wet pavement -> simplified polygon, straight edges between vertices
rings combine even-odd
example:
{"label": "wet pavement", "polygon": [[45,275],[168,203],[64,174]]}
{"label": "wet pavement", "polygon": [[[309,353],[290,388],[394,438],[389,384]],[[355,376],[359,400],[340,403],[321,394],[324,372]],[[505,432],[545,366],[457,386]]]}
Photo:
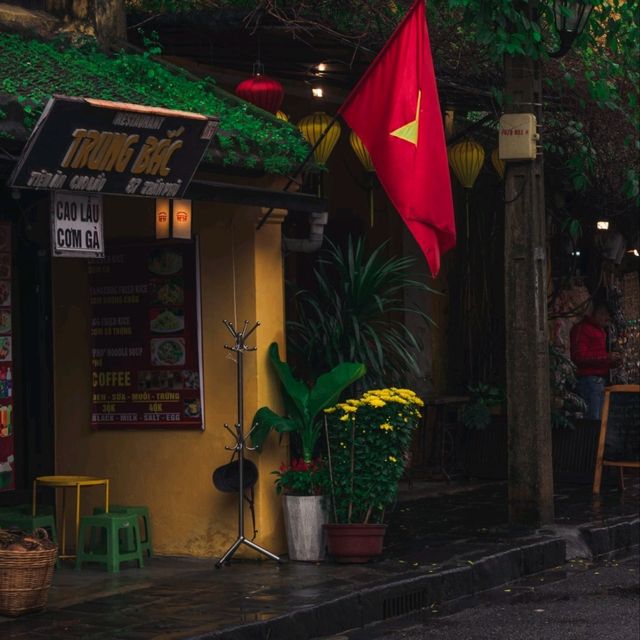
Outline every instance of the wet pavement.
{"label": "wet pavement", "polygon": [[[287,640],[325,635],[403,612],[414,601],[445,601],[484,590],[563,563],[565,547],[553,530],[537,532],[507,526],[506,485],[492,484],[465,491],[465,487],[440,485],[426,496],[420,486],[413,487],[417,499],[409,500],[404,486],[401,501],[388,516],[389,526],[383,559],[364,565],[312,564],[238,560],[216,571],[213,560],[157,557],[152,559],[144,569],[128,568],[116,576],[89,567],[78,572],[67,566],[56,572],[47,611],[12,620],[0,617],[0,636],[3,640],[60,639],[113,640],[211,638],[266,638]],[[622,494],[610,488],[595,502],[588,487],[559,487],[556,497],[556,522],[566,528],[591,522],[604,527],[637,517],[640,488],[635,482]]]}
{"label": "wet pavement", "polygon": [[575,560],[562,566],[477,595],[463,602],[455,602],[444,606],[434,605],[409,615],[341,633],[323,640],[459,640],[535,640],[560,637],[564,640],[582,640],[589,638],[612,640],[637,640],[640,636],[640,610],[638,606],[640,559],[636,553],[594,562]]}

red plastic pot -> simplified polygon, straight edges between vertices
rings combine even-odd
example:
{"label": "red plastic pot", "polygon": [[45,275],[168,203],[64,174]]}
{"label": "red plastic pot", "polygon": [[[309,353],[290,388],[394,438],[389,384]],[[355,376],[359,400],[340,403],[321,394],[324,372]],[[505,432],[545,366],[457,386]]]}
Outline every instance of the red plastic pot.
{"label": "red plastic pot", "polygon": [[348,563],[364,563],[374,557],[382,554],[383,542],[387,526],[382,524],[367,524],[353,523],[351,524],[327,524],[323,525],[326,535],[328,552],[337,562]]}

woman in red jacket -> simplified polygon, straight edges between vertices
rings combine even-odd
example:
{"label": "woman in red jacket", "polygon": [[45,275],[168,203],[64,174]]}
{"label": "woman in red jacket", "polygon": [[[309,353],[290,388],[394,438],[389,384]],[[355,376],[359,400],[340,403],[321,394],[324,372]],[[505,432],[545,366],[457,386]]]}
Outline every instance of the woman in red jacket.
{"label": "woman in red jacket", "polygon": [[592,315],[586,317],[572,328],[570,336],[571,348],[571,358],[577,368],[576,375],[578,379],[577,391],[587,404],[586,419],[600,420],[605,385],[610,369],[619,366],[622,356],[618,353],[608,353],[607,348],[607,340],[606,327],[610,325],[612,320],[612,315],[606,303],[600,303],[595,306]]}

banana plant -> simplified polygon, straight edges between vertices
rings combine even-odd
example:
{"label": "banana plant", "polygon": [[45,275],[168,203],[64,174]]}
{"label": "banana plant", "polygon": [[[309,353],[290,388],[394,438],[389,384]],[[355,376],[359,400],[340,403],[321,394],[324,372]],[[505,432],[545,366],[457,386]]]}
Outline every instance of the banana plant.
{"label": "banana plant", "polygon": [[282,385],[286,415],[282,416],[267,407],[260,408],[253,417],[251,437],[252,446],[261,447],[272,429],[280,433],[295,432],[300,436],[304,461],[311,462],[314,450],[321,433],[322,424],[319,413],[324,409],[337,403],[342,392],[355,381],[364,376],[366,369],[363,364],[348,362],[340,363],[329,372],[319,376],[314,386],[310,387],[294,376],[288,364],[280,359],[278,346],[275,342],[270,345],[268,352],[269,358],[279,378]]}

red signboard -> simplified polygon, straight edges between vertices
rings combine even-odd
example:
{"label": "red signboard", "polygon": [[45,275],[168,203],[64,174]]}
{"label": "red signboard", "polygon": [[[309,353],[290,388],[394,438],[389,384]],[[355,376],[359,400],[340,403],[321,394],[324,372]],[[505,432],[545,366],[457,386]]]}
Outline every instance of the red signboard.
{"label": "red signboard", "polygon": [[123,244],[111,247],[103,260],[89,261],[89,278],[91,313],[92,426],[96,429],[134,429],[153,428],[176,429],[203,429],[202,406],[197,252],[195,243],[155,243]]}

